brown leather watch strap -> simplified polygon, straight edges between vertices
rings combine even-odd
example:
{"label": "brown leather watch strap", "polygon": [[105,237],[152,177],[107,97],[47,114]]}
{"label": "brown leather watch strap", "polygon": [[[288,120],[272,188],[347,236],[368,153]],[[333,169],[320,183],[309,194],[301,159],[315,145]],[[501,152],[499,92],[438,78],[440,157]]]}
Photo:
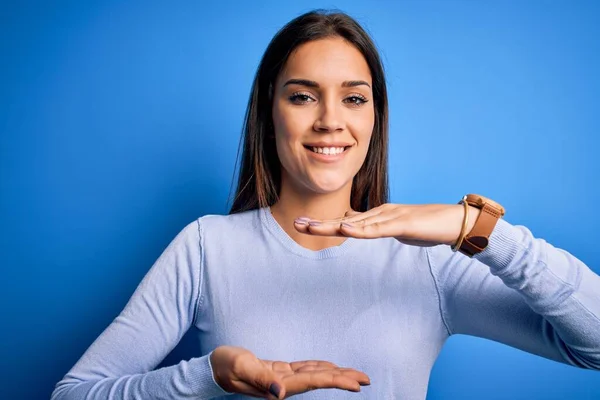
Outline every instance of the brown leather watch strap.
{"label": "brown leather watch strap", "polygon": [[469,256],[470,257],[482,251],[486,248],[489,242],[489,238],[494,229],[499,218],[503,216],[504,211],[486,203],[481,209],[479,216],[472,229],[466,236],[461,245],[459,251]]}

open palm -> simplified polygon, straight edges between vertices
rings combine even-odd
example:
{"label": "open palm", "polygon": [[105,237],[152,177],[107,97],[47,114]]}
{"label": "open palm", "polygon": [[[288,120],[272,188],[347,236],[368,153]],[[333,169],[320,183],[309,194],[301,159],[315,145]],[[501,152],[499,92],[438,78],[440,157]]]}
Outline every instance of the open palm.
{"label": "open palm", "polygon": [[283,399],[298,394],[317,389],[341,389],[356,392],[360,392],[360,385],[370,385],[368,376],[362,372],[353,369],[339,367],[331,362],[316,360],[311,360],[290,362],[265,360],[259,359],[251,352],[243,348],[230,346],[221,346],[214,351],[211,358],[215,379],[220,386],[228,392],[241,393],[261,398],[276,399]]}
{"label": "open palm", "polygon": [[353,369],[339,367],[335,364],[325,361],[313,360],[290,362],[260,360],[263,364],[269,368],[281,379],[285,386],[287,397],[315,389],[336,388],[356,392],[360,392],[360,385],[365,385],[369,383],[369,378],[363,373]]}

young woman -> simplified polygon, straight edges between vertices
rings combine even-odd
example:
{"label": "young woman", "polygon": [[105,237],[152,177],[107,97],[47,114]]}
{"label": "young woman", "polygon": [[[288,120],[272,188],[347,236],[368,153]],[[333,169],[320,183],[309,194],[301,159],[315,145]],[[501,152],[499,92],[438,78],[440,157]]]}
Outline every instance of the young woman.
{"label": "young woman", "polygon": [[[503,221],[504,208],[483,196],[469,195],[457,204],[401,205],[387,203],[387,93],[380,57],[366,32],[348,15],[312,12],[294,19],[273,38],[260,64],[249,101],[239,183],[230,216],[204,216],[185,227],[156,262],[121,313],[58,384],[51,399],[212,399],[220,396],[282,398],[302,393],[298,398],[424,399],[431,369],[447,337],[460,333],[492,339],[548,358],[584,368],[600,369],[600,277],[572,255],[532,236],[528,229]],[[153,370],[192,326],[196,329],[203,355],[160,370]]]}

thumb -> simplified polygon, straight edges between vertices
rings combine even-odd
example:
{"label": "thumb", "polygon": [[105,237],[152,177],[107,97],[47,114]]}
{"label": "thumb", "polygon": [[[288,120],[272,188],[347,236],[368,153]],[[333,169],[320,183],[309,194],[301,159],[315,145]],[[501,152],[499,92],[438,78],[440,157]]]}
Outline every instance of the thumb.
{"label": "thumb", "polygon": [[264,366],[258,366],[246,371],[238,376],[239,378],[262,392],[269,393],[278,399],[283,399],[285,396],[285,387],[283,383],[272,370]]}

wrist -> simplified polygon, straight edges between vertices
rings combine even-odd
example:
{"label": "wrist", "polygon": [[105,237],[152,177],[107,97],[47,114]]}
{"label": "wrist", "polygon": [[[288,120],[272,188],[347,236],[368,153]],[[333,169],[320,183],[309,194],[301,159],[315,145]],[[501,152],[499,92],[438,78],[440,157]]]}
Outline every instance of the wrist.
{"label": "wrist", "polygon": [[[475,207],[469,205],[465,208],[464,204],[453,205],[458,215],[457,220],[459,223],[457,227],[457,232],[454,236],[455,239],[450,243],[450,247],[454,248],[460,240],[468,235],[472,230],[479,217],[481,210]],[[465,209],[469,210],[468,211],[467,226],[461,236],[462,227],[465,221]]]}
{"label": "wrist", "polygon": [[219,346],[210,353],[209,358],[209,364],[211,369],[213,380],[221,389],[225,390],[220,373],[220,370],[218,369],[219,361],[218,357],[221,350],[222,346]]}
{"label": "wrist", "polygon": [[505,212],[504,208],[499,204],[488,198],[475,194],[469,194],[464,196],[460,203],[464,206],[468,205],[469,207],[465,207],[462,233],[459,239],[459,244],[453,249],[470,257],[483,251],[487,246],[489,242],[489,238],[498,220],[504,216]]}
{"label": "wrist", "polygon": [[468,208],[469,212],[469,220],[466,231],[466,235],[468,235],[472,230],[476,223],[478,218],[481,213],[481,209],[479,209],[470,205],[469,206]]}

